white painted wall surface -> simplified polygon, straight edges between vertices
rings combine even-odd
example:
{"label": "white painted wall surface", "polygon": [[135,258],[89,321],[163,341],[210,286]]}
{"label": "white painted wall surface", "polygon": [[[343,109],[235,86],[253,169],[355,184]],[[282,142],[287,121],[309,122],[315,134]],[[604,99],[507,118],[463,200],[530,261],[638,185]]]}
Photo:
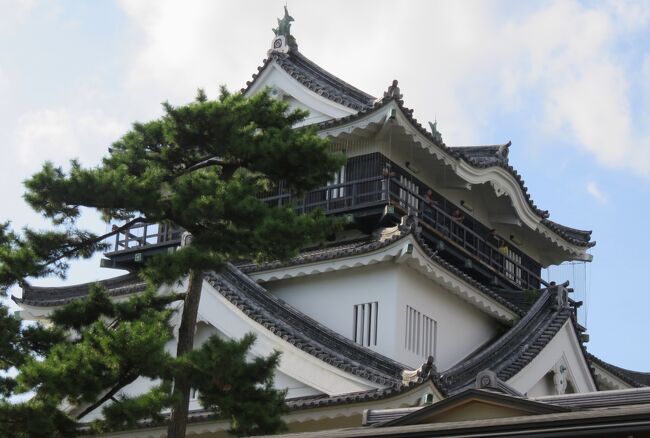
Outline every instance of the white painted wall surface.
{"label": "white painted wall surface", "polygon": [[324,325],[350,339],[353,335],[353,309],[356,304],[379,301],[377,345],[369,348],[413,368],[418,368],[426,361],[426,357],[416,355],[405,348],[406,305],[410,306],[437,321],[437,352],[436,365],[439,372],[447,369],[496,336],[500,325],[488,315],[476,309],[447,291],[442,286],[423,276],[410,267],[390,261],[369,266],[290,279],[267,282],[264,286],[272,293]]}
{"label": "white painted wall surface", "polygon": [[420,367],[427,358],[415,354],[405,349],[406,321],[406,305],[410,306],[423,313],[437,322],[436,366],[438,371],[444,371],[458,362],[496,336],[500,327],[496,321],[445,290],[438,284],[430,280],[406,266],[400,266],[398,272],[398,284],[397,305],[395,310],[397,349],[400,353],[399,360],[404,363],[413,367]]}
{"label": "white painted wall surface", "polygon": [[540,379],[533,387],[528,390],[527,395],[529,397],[539,397],[543,396],[554,395],[557,393],[555,385],[553,380],[553,376],[552,372],[549,372]]}
{"label": "white painted wall surface", "polygon": [[397,265],[389,262],[347,270],[285,280],[270,282],[264,285],[269,291],[327,327],[352,340],[353,330],[353,305],[379,301],[377,323],[377,345],[370,348],[391,358],[396,358],[395,341],[395,298],[397,287]]}

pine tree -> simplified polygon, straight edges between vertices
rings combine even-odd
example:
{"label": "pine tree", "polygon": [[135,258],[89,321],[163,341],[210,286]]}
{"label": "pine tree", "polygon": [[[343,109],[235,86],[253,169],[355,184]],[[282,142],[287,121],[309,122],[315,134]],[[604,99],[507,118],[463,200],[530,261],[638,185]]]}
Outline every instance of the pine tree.
{"label": "pine tree", "polygon": [[[273,390],[272,377],[278,354],[247,363],[245,358],[253,337],[233,342],[211,337],[200,350],[191,351],[204,272],[221,270],[228,261],[243,259],[258,261],[291,257],[304,243],[321,241],[333,230],[333,224],[319,212],[299,216],[291,205],[272,208],[258,198],[281,180],[285,188],[298,195],[325,184],[342,163],[342,158],[329,152],[327,141],[319,137],[313,127],[294,128],[307,115],[264,93],[248,98],[222,90],[218,100],[209,100],[201,90],[194,102],[177,108],[164,103],[165,116],[147,123],[138,123],[110,148],[110,153],[97,168],[85,168],[73,160],[68,172],[49,163],[25,182],[27,203],[58,226],[57,231],[39,232],[27,229],[20,233],[11,232],[7,223],[0,228],[0,284],[7,286],[30,277],[65,274],[70,258],[87,257],[103,249],[103,238],[77,227],[81,206],[97,209],[106,221],[125,221],[113,234],[140,222],[154,222],[182,228],[191,234],[191,244],[175,252],[158,255],[146,261],[140,272],[150,285],[149,291],[125,303],[112,303],[100,289],[94,288],[88,297],[52,314],[53,327],[30,329],[46,339],[41,352],[23,346],[31,335],[8,315],[0,319],[13,327],[6,345],[19,345],[18,378],[7,383],[9,391],[32,389],[36,394],[24,407],[57,410],[51,428],[65,434],[75,419],[57,409],[63,400],[76,408],[66,411],[82,415],[109,399],[115,401],[104,410],[104,420],[93,425],[98,430],[131,426],[143,418],[159,419],[161,407],[172,406],[168,437],[185,436],[190,388],[198,388],[202,404],[231,419],[233,432],[241,435],[275,431],[282,426],[283,394]],[[169,302],[183,300],[175,359],[164,353],[163,345],[171,339]],[[147,394],[133,398],[115,395],[140,375],[163,382]],[[156,286],[186,278],[189,286],[183,294],[156,296]],[[11,358],[13,350],[0,348],[0,357]],[[11,410],[12,404],[0,408],[0,417]]]}

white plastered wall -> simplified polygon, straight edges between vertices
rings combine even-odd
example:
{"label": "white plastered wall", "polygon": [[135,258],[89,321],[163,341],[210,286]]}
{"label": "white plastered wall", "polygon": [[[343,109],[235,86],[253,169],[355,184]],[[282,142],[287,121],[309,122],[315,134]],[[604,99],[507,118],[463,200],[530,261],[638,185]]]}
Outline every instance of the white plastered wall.
{"label": "white plastered wall", "polygon": [[437,321],[436,366],[438,370],[447,369],[496,336],[500,325],[494,319],[453,295],[437,283],[424,277],[409,266],[389,261],[374,265],[265,283],[265,287],[272,293],[329,328],[350,339],[353,335],[354,305],[378,301],[378,313],[377,345],[369,348],[413,368],[418,368],[426,361],[426,357],[412,353],[405,348],[406,305],[410,306]]}
{"label": "white plastered wall", "polygon": [[346,270],[271,282],[264,285],[269,291],[327,327],[346,337],[351,339],[353,334],[353,310],[355,305],[378,301],[377,312],[377,345],[370,348],[390,358],[396,358],[395,343],[395,316],[394,312],[397,286],[397,267],[394,263],[388,262]]}
{"label": "white plastered wall", "polygon": [[400,361],[413,367],[420,367],[427,357],[417,355],[405,349],[406,327],[406,305],[437,321],[437,336],[435,364],[438,371],[443,371],[456,364],[475,350],[489,341],[497,335],[500,326],[493,318],[469,305],[437,284],[428,279],[406,266],[401,265],[398,271],[398,292],[395,310],[395,316],[396,324],[395,328],[397,344],[396,349],[399,353]]}

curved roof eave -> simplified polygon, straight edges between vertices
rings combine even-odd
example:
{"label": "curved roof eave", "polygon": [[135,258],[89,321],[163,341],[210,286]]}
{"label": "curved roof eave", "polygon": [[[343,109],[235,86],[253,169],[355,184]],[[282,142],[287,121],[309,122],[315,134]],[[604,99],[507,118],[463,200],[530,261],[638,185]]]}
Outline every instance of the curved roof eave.
{"label": "curved roof eave", "polygon": [[[593,247],[596,242],[590,242],[591,231],[580,230],[562,225],[548,219],[549,211],[539,209],[532,199],[521,175],[503,158],[480,162],[461,152],[459,147],[450,147],[427,131],[413,116],[413,110],[405,107],[396,80],[382,98],[377,100],[373,106],[352,115],[319,123],[318,128],[327,135],[329,131],[349,125],[369,117],[392,104],[399,109],[401,115],[407,126],[414,130],[418,137],[422,137],[421,144],[425,147],[429,146],[429,151],[452,166],[457,173],[460,168],[468,171],[460,175],[463,179],[489,183],[495,188],[495,192],[503,188],[496,187],[494,176],[501,176],[513,189],[509,190],[512,197],[521,199],[522,208],[519,213],[531,229],[539,232],[544,235],[543,227],[562,239],[563,243],[553,242],[573,254],[587,258],[583,253],[589,248]],[[506,144],[472,148],[493,148],[496,154],[503,154],[502,149],[510,144]]]}
{"label": "curved roof eave", "polygon": [[362,111],[372,107],[376,98],[353,86],[323,69],[300,53],[297,49],[292,48],[286,53],[270,51],[269,55],[257,69],[257,73],[253,75],[253,79],[247,82],[245,87],[240,90],[243,95],[252,89],[262,75],[263,71],[268,68],[271,63],[275,63],[278,67],[302,85],[311,91],[331,101],[357,111]]}
{"label": "curved roof eave", "polygon": [[587,353],[588,358],[590,363],[593,363],[628,384],[634,387],[645,387],[650,386],[650,373],[630,370],[613,365],[601,359],[590,353]]}
{"label": "curved roof eave", "polygon": [[245,315],[288,343],[325,362],[346,372],[383,386],[399,387],[402,385],[401,374],[407,367],[389,358],[362,346],[324,326],[271,294],[236,267],[229,264],[221,272],[207,274],[206,279],[216,291],[241,310]]}
{"label": "curved roof eave", "polygon": [[67,286],[55,287],[42,287],[30,286],[23,288],[22,297],[11,296],[11,298],[16,304],[35,307],[54,307],[64,305],[76,299],[82,298],[87,295],[92,285],[97,284],[105,288],[109,297],[116,297],[144,291],[147,286],[146,282],[133,273],[127,274],[100,281]]}
{"label": "curved roof eave", "polygon": [[[448,262],[431,250],[421,237],[409,227],[400,227],[397,233],[384,240],[377,240],[355,241],[348,244],[303,253],[297,257],[283,262],[276,261],[254,265],[239,266],[244,273],[253,275],[258,272],[271,271],[294,266],[309,265],[316,263],[364,255],[370,253],[375,253],[410,238],[424,258],[434,263],[453,276],[479,292],[483,296],[481,299],[487,307],[479,306],[475,300],[469,300],[470,304],[506,323],[511,324],[519,317],[525,315],[526,311],[514,302],[492,290]],[[310,267],[310,272],[319,273]],[[488,307],[492,311],[486,311]]]}

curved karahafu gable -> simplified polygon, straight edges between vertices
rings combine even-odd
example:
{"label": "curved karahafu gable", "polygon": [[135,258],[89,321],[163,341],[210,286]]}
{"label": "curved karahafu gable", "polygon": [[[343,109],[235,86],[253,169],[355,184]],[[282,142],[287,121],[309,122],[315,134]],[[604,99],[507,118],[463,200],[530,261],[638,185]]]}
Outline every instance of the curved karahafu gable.
{"label": "curved karahafu gable", "polygon": [[518,221],[529,229],[565,254],[547,255],[544,265],[558,263],[566,259],[590,260],[591,256],[585,251],[596,244],[590,240],[592,231],[579,230],[561,225],[550,220],[548,211],[540,209],[533,201],[521,176],[508,162],[508,150],[510,143],[500,145],[461,147],[449,147],[441,139],[439,135],[435,135],[426,130],[413,116],[413,110],[405,107],[397,82],[393,82],[381,99],[376,101],[373,107],[348,116],[319,123],[322,135],[333,138],[344,137],[357,134],[362,135],[363,130],[372,131],[371,135],[376,135],[389,123],[399,126],[410,141],[452,170],[462,184],[457,187],[470,191],[473,185],[488,185],[492,187],[494,196],[498,199],[504,195],[508,197]]}

